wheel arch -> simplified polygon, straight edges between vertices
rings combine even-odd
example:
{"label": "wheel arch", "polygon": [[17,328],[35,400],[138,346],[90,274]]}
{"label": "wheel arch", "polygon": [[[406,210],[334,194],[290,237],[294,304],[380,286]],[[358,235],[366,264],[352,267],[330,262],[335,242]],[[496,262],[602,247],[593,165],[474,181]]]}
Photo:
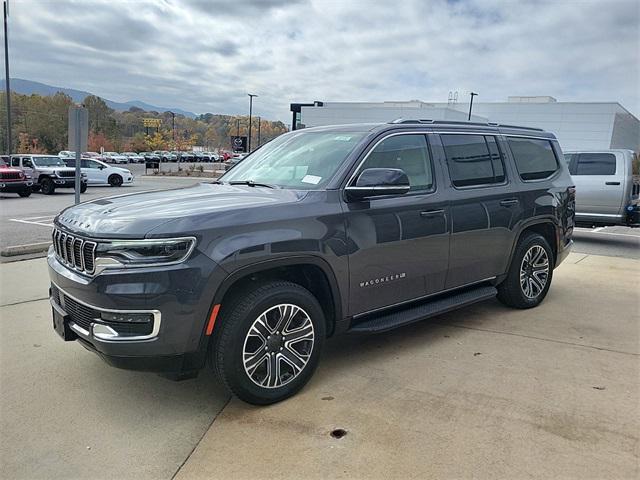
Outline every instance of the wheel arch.
{"label": "wheel arch", "polygon": [[548,241],[553,253],[554,268],[557,262],[558,250],[558,227],[552,216],[551,217],[541,218],[533,219],[523,224],[518,232],[515,236],[515,240],[512,245],[508,265],[510,266],[517,247],[521,239],[526,233],[531,232],[537,233],[543,236]]}
{"label": "wheel arch", "polygon": [[337,280],[333,271],[326,261],[314,256],[297,256],[263,261],[243,267],[229,274],[217,290],[214,296],[210,311],[217,305],[224,306],[232,297],[237,288],[263,281],[274,280],[286,280],[300,285],[307,289],[316,297],[324,312],[328,336],[333,335],[337,323],[343,317],[342,299]]}

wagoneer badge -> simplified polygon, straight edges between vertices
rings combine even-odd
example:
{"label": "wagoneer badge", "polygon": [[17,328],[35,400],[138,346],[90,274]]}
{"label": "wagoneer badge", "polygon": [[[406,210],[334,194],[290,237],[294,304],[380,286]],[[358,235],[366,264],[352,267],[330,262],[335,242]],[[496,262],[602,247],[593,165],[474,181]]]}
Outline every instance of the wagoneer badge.
{"label": "wagoneer badge", "polygon": [[372,286],[384,283],[386,283],[405,278],[407,273],[403,272],[373,279],[361,282],[359,286],[362,288],[365,287]]}

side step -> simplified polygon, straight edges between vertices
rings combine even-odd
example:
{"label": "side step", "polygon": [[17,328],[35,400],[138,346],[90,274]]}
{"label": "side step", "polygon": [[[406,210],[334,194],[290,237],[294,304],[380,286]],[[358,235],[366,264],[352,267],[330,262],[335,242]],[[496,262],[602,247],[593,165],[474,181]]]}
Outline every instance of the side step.
{"label": "side step", "polygon": [[406,325],[478,302],[490,299],[496,296],[497,292],[495,287],[487,285],[463,290],[442,296],[436,299],[411,306],[401,310],[395,310],[389,313],[383,312],[372,317],[368,317],[351,326],[348,333],[375,333],[382,332]]}

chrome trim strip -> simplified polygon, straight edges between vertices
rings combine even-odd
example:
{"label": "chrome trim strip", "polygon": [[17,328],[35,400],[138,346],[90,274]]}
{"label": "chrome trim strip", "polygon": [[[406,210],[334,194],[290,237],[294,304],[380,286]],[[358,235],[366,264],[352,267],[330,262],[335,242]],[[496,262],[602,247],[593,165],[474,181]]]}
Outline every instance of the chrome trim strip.
{"label": "chrome trim strip", "polygon": [[[160,330],[161,318],[161,312],[158,310],[127,310],[109,309],[95,306],[82,301],[69,294],[52,281],[51,283],[58,289],[60,293],[70,298],[76,302],[84,306],[98,311],[112,313],[147,313],[153,315],[153,327],[152,332],[148,335],[122,337],[112,336],[107,337],[105,334],[95,334],[91,335],[83,329],[72,322],[71,323],[84,332],[83,335],[101,342],[109,343],[126,342],[151,340],[158,336]],[[53,297],[49,300],[53,301]],[[104,322],[107,326],[108,322]]]}
{"label": "chrome trim strip", "polygon": [[618,214],[612,214],[590,213],[583,213],[575,212],[575,216],[578,217],[578,216],[583,217],[588,217],[615,218],[620,219],[624,217],[624,215]]}
{"label": "chrome trim strip", "polygon": [[493,280],[497,278],[497,276],[493,276],[480,280],[436,292],[422,296],[417,297],[390,305],[385,306],[374,309],[357,314],[352,316],[352,320],[355,320],[367,315],[377,312],[403,305],[410,303],[417,302],[435,296],[474,285]]}

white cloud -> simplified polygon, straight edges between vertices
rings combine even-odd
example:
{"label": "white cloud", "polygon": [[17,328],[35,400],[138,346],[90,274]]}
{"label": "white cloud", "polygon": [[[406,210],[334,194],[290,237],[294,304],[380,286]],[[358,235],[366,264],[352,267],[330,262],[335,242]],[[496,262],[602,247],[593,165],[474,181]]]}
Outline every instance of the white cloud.
{"label": "white cloud", "polygon": [[13,0],[10,23],[12,76],[90,91],[114,100],[139,99],[153,104],[179,107],[197,112],[246,113],[248,105],[247,91],[261,95],[254,103],[256,113],[289,122],[288,103],[298,101],[371,101],[421,99],[427,101],[445,101],[449,90],[478,91],[484,101],[505,100],[508,95],[552,95],[562,101],[618,101],[638,116],[640,112],[640,4],[637,0],[528,2],[487,0],[431,1],[243,0],[55,1]]}

